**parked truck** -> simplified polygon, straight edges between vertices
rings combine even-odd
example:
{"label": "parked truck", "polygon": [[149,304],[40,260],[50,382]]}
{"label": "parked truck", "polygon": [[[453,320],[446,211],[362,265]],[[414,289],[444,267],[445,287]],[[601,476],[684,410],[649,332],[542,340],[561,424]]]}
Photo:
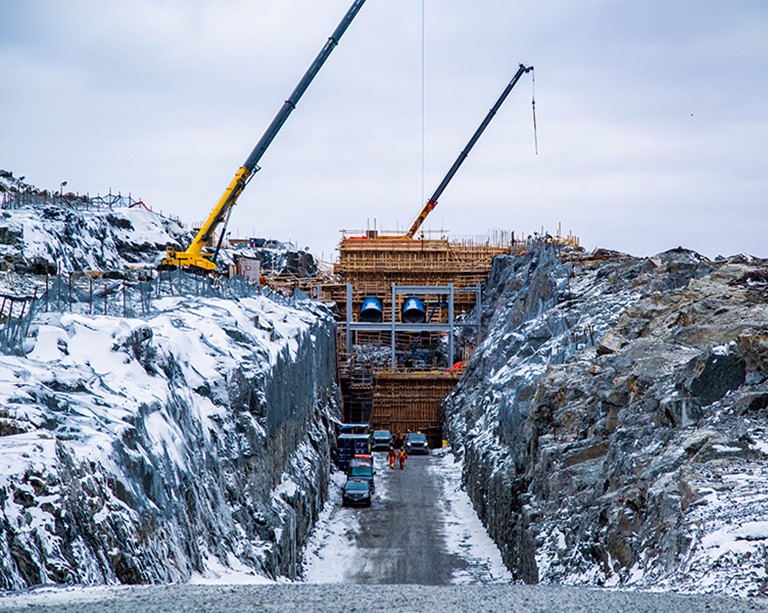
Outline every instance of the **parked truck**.
{"label": "parked truck", "polygon": [[365,455],[370,454],[371,450],[370,434],[366,433],[358,434],[342,434],[338,436],[335,453],[335,460],[338,466],[342,470],[347,471],[351,459],[356,455]]}

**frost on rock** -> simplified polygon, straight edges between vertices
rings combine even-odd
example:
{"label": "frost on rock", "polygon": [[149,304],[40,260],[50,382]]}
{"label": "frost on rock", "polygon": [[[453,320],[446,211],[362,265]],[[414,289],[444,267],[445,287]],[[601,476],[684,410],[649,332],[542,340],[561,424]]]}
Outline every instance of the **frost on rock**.
{"label": "frost on rock", "polygon": [[711,262],[692,252],[677,248],[652,258],[636,258],[614,252],[556,254],[553,246],[543,245],[520,258],[497,258],[483,296],[483,332],[478,348],[455,391],[444,404],[446,430],[456,452],[464,455],[464,480],[475,507],[516,578],[523,581],[719,592],[742,595],[762,594],[766,585],[768,492],[768,419],[764,410],[768,407],[768,292],[756,280],[768,278],[766,261],[737,257]]}
{"label": "frost on rock", "polygon": [[[186,245],[192,237],[177,222],[139,206],[126,207],[38,189],[0,169],[0,289],[24,305],[47,292],[29,312],[29,326],[21,328],[22,343],[4,348],[25,356],[0,355],[0,590],[54,583],[141,583],[207,579],[227,569],[259,579],[296,576],[297,554],[327,495],[330,423],[338,413],[339,396],[335,381],[335,326],[329,310],[298,297],[292,304],[262,295],[236,299],[190,297],[170,278],[171,297],[147,280],[149,273],[129,273],[129,269],[155,269],[169,244]],[[133,288],[133,307],[125,290]]]}
{"label": "frost on rock", "polygon": [[41,316],[35,341],[26,357],[0,355],[0,589],[15,589],[44,584],[152,583],[187,580],[219,569],[236,567],[267,578],[296,576],[299,550],[327,495],[329,434],[338,404],[334,358],[334,325],[328,310],[308,302],[291,308],[259,296],[238,300],[175,297],[158,300],[152,315],[144,319],[47,313]]}

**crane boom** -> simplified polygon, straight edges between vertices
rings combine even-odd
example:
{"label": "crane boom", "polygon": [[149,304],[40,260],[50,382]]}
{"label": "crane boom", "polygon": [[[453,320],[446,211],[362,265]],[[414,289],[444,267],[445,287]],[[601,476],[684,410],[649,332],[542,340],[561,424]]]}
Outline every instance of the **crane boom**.
{"label": "crane boom", "polygon": [[213,237],[218,227],[224,222],[225,226],[233,207],[245,187],[255,173],[260,169],[258,163],[312,81],[338,43],[341,37],[364,4],[365,0],[354,0],[354,2],[291,94],[272,121],[244,163],[236,172],[234,177],[217,203],[212,210],[189,246],[185,251],[177,251],[171,246],[166,247],[166,256],[162,262],[164,266],[192,267],[206,271],[215,271],[218,245],[214,253],[204,253],[203,250]]}
{"label": "crane boom", "polygon": [[439,198],[462,164],[477,141],[522,75],[533,70],[533,67],[520,64],[518,70],[495,103],[466,146],[462,151],[440,184],[426,203],[412,223],[405,235],[406,238],[412,239],[416,234],[428,215],[436,206]]}

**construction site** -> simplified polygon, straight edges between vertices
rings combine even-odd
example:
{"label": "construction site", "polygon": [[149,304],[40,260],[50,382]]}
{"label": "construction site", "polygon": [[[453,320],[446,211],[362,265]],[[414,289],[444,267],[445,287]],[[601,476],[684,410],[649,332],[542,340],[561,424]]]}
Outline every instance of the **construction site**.
{"label": "construction site", "polygon": [[[258,279],[284,291],[300,288],[319,300],[334,304],[338,317],[338,378],[344,399],[343,418],[347,423],[362,423],[397,434],[419,431],[427,435],[431,447],[442,445],[440,405],[456,384],[473,349],[473,331],[479,326],[481,285],[487,278],[495,255],[522,253],[533,240],[545,240],[576,248],[579,240],[571,234],[539,232],[517,237],[513,231],[494,230],[484,241],[430,238],[421,226],[505,100],[523,76],[533,73],[533,67],[521,64],[426,203],[404,233],[381,232],[375,229],[355,232],[342,231],[338,261],[330,274],[307,276],[282,272],[265,277],[271,265],[256,258],[243,258],[229,272]],[[185,251],[168,245],[164,268],[186,268],[204,273],[217,272],[217,257],[224,242],[226,227],[237,199],[258,170],[262,157],[360,9],[365,0],[354,2],[225,190]]]}
{"label": "construction site", "polygon": [[[261,168],[258,164],[366,1],[355,0],[254,147],[204,221],[192,225],[193,238],[184,237],[167,244],[156,285],[181,286],[181,276],[174,282],[167,271],[188,271],[201,281],[206,275],[237,277],[249,284],[266,286],[275,293],[287,295],[298,289],[320,302],[332,305],[337,318],[337,356],[338,380],[343,396],[343,420],[349,423],[361,423],[397,434],[421,431],[433,447],[442,445],[440,404],[453,390],[473,352],[481,309],[481,288],[497,255],[521,255],[535,241],[547,241],[578,248],[578,238],[559,227],[550,234],[542,226],[535,232],[521,234],[502,229],[492,230],[483,238],[450,239],[444,231],[425,230],[423,224],[496,114],[521,79],[533,76],[533,66],[520,64],[442,179],[405,231],[361,230],[341,230],[337,262],[320,270],[309,253],[297,251],[294,245],[270,239],[230,239],[227,227],[240,195]],[[105,284],[95,302],[93,270],[86,286],[72,275],[65,287],[57,280],[55,302],[71,305],[74,294],[85,296],[89,312],[135,313],[147,311],[151,292],[142,289],[136,302],[124,297],[121,305],[108,304],[109,289]],[[100,200],[63,192],[66,182],[61,183],[59,193],[33,193],[25,188],[4,194],[3,209],[28,205],[101,206]],[[127,207],[148,206],[129,197]],[[45,311],[51,299],[46,275]],[[24,315],[26,302],[14,310]],[[106,207],[118,204],[110,197]],[[9,300],[11,315],[15,303]],[[532,100],[535,132],[535,105]]]}
{"label": "construction site", "polygon": [[116,601],[153,610],[441,611],[543,610],[738,611],[768,609],[768,257],[760,237],[768,182],[758,168],[760,128],[768,129],[755,76],[768,58],[768,12],[744,3],[697,3],[695,14],[661,3],[578,3],[368,2],[364,0],[214,3],[6,3],[3,76],[15,95],[4,96],[0,193],[0,610],[116,610]]}
{"label": "construction site", "polygon": [[[372,429],[385,429],[393,433],[424,432],[433,446],[442,445],[440,405],[456,384],[474,348],[475,328],[479,325],[481,286],[490,272],[493,256],[522,253],[534,238],[516,238],[513,232],[496,231],[483,243],[422,238],[412,239],[369,231],[364,234],[344,235],[339,246],[339,260],[334,269],[339,283],[322,285],[323,299],[335,303],[339,311],[338,344],[339,379],[344,397],[344,417],[347,422],[370,424]],[[577,237],[557,234],[548,239],[564,245],[578,246]]]}

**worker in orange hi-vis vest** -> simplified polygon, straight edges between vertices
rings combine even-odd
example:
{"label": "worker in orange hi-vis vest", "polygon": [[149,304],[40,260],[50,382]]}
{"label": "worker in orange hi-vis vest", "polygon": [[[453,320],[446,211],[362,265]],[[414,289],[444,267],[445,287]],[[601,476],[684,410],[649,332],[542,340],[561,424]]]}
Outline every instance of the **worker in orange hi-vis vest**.
{"label": "worker in orange hi-vis vest", "polygon": [[390,447],[388,454],[389,465],[391,469],[395,469],[395,464],[396,454],[394,448],[395,447]]}
{"label": "worker in orange hi-vis vest", "polygon": [[398,452],[397,456],[398,456],[400,468],[401,470],[404,469],[405,461],[407,457],[407,453],[404,447],[402,447]]}

